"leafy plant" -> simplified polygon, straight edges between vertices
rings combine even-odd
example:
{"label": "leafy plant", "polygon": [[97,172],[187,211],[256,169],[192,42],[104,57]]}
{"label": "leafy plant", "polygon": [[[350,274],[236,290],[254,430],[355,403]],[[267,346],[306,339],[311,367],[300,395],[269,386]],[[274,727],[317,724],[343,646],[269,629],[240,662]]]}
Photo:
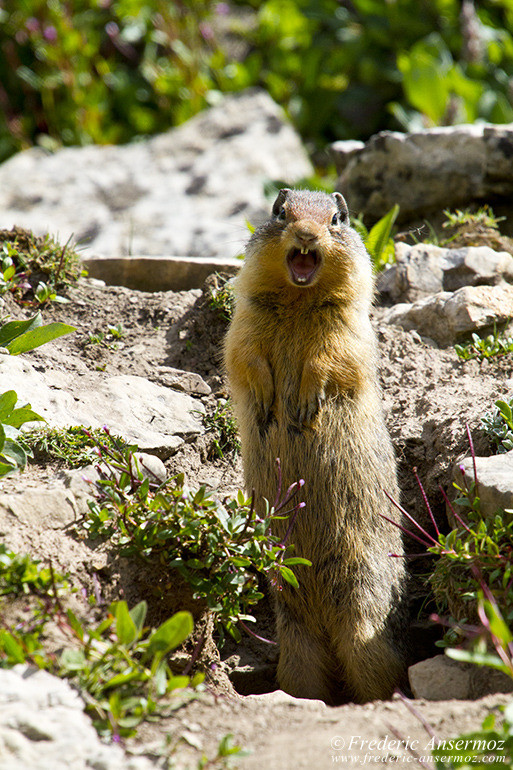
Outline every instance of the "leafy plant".
{"label": "leafy plant", "polygon": [[[499,671],[513,679],[513,635],[500,610],[494,595],[482,578],[478,570],[473,568],[476,579],[481,583],[481,589],[478,594],[478,612],[480,627],[465,626],[464,631],[466,638],[472,641],[471,649],[457,648],[446,648],[446,655],[454,660],[488,667]],[[513,702],[503,708],[503,720],[501,726],[496,726],[494,714],[490,714],[483,722],[481,730],[447,741],[439,741],[433,752],[437,767],[441,770],[463,767],[488,767],[494,759],[509,768],[513,768]]]}
{"label": "leafy plant", "polygon": [[19,303],[33,305],[43,305],[50,301],[67,302],[65,298],[58,294],[58,289],[76,280],[81,273],[78,254],[70,245],[70,240],[63,247],[49,236],[39,237],[22,228],[16,227],[11,230],[0,230],[2,269],[0,273],[0,294],[10,291]]}
{"label": "leafy plant", "polygon": [[30,284],[26,281],[24,272],[17,272],[17,267],[9,253],[6,243],[4,245],[2,251],[0,266],[0,295],[6,294],[9,290],[12,294],[18,290],[25,291],[30,289]]}
{"label": "leafy plant", "polygon": [[[23,469],[27,462],[27,448],[18,439],[20,432],[20,427],[27,422],[45,420],[33,411],[29,405],[16,408],[18,397],[13,389],[0,395],[0,477],[19,469]],[[4,348],[12,355],[17,355],[31,350],[62,335],[75,331],[74,327],[59,323],[54,323],[42,326],[41,314],[37,312],[35,316],[24,321],[12,321],[4,323],[0,326],[0,347]]]}
{"label": "leafy plant", "polygon": [[513,71],[512,11],[507,0],[463,7],[458,0],[383,2],[364,0],[342,3],[333,0],[236,0],[234,4],[198,2],[162,3],[157,0],[125,0],[91,5],[83,0],[71,4],[28,1],[23,4],[7,4],[0,19],[0,80],[3,86],[3,109],[0,115],[0,160],[38,141],[51,148],[61,144],[119,143],[181,123],[207,105],[217,102],[220,92],[234,92],[256,85],[265,88],[286,110],[311,148],[322,147],[335,138],[367,138],[378,130],[404,128],[408,130],[434,125],[481,120],[506,124],[513,120],[508,87]]}
{"label": "leafy plant", "polygon": [[68,467],[73,468],[84,466],[94,462],[98,459],[98,442],[102,442],[111,447],[128,446],[121,437],[107,435],[104,430],[91,428],[85,429],[81,426],[70,426],[66,428],[54,428],[46,427],[36,428],[25,432],[23,436],[23,443],[36,455],[63,461]]}
{"label": "leafy plant", "polygon": [[23,321],[8,321],[0,326],[0,347],[4,348],[12,355],[17,355],[30,351],[59,337],[76,331],[75,327],[58,322],[42,325],[42,317],[40,311],[30,318]]}
{"label": "leafy plant", "polygon": [[198,770],[208,770],[217,766],[220,768],[229,768],[234,767],[231,761],[243,758],[249,754],[234,742],[232,734],[226,734],[219,742],[216,755],[209,760],[204,754],[198,763]]}
{"label": "leafy plant", "polygon": [[243,621],[254,621],[253,617],[246,614],[246,609],[260,600],[263,595],[258,587],[256,572],[269,575],[279,585],[282,580],[298,588],[298,580],[291,567],[310,564],[309,560],[287,555],[288,532],[283,540],[272,534],[272,522],[277,518],[286,518],[291,513],[289,534],[303,503],[284,510],[302,485],[302,481],[293,484],[272,508],[268,504],[264,518],[257,515],[252,502],[240,491],[235,499],[221,503],[213,500],[204,487],[192,492],[185,487],[183,475],[159,485],[150,483],[133,462],[130,449],[111,449],[99,444],[103,462],[99,469],[101,478],[96,484],[96,500],[89,503],[90,511],[86,527],[91,535],[109,537],[119,546],[122,554],[139,556],[146,559],[158,559],[160,564],[177,570],[192,588],[194,598],[203,600],[214,614],[218,627],[223,626],[236,640],[240,639],[237,622],[248,628]]}
{"label": "leafy plant", "polygon": [[240,443],[237,428],[233,414],[230,401],[218,402],[212,415],[203,414],[203,421],[209,433],[213,434],[213,450],[211,453],[215,457],[222,458],[226,455],[231,455],[236,456],[240,450]]}
{"label": "leafy plant", "polygon": [[113,338],[117,339],[121,339],[127,335],[121,323],[114,325],[108,325],[108,332]]}
{"label": "leafy plant", "polygon": [[0,395],[0,478],[17,470],[21,470],[26,466],[28,452],[19,439],[20,427],[27,422],[45,420],[41,416],[33,412],[29,404],[16,408],[18,399],[15,391],[11,390]]}
{"label": "leafy plant", "polygon": [[49,285],[43,281],[40,281],[37,285],[34,291],[35,300],[42,306],[48,302],[55,302],[66,303],[70,301],[62,296],[58,295],[54,287]]}
{"label": "leafy plant", "polygon": [[[178,612],[155,629],[144,628],[147,607],[143,600],[129,611],[125,601],[112,602],[106,617],[94,628],[85,626],[70,609],[64,610],[56,593],[56,577],[52,575],[52,593],[48,592],[28,627],[20,624],[14,629],[0,626],[0,666],[6,667],[27,662],[69,679],[86,694],[86,709],[99,733],[126,737],[135,735],[136,728],[142,720],[152,716],[162,716],[182,705],[185,699],[194,696],[190,689],[178,699],[174,691],[197,687],[203,681],[203,675],[199,674],[193,677],[173,675],[168,663],[167,656],[191,634],[193,626],[192,617],[189,612]],[[50,620],[56,620],[70,642],[59,657],[46,652],[42,640],[46,625]],[[46,576],[39,574],[39,580],[47,588]]]}
{"label": "leafy plant", "polygon": [[469,209],[462,210],[458,209],[454,211],[444,210],[444,214],[446,219],[442,226],[449,229],[454,229],[462,227],[468,228],[470,226],[480,226],[497,230],[499,229],[499,222],[505,219],[505,217],[497,217],[489,206],[485,205],[474,212]]}
{"label": "leafy plant", "polygon": [[42,565],[39,560],[34,560],[28,555],[21,555],[9,550],[4,544],[0,542],[0,595],[16,594],[15,595],[32,593],[43,594],[50,593],[53,588],[66,588],[69,584],[64,576],[55,573],[51,567]]}
{"label": "leafy plant", "polygon": [[0,17],[0,79],[3,85],[4,105],[0,119],[0,159],[39,140],[52,149],[59,144],[121,143],[143,134],[167,130],[169,126],[182,122],[206,105],[218,81],[217,72],[226,62],[217,44],[211,22],[212,5],[204,0],[191,3],[163,3],[158,0],[118,0],[112,3],[95,3],[79,0],[69,5],[64,3],[41,3],[36,0],[28,0],[23,4],[8,4]]}
{"label": "leafy plant", "polygon": [[116,340],[121,340],[126,334],[121,324],[109,325],[106,332],[100,331],[92,332],[88,334],[87,338],[83,344],[85,348],[90,345],[96,345],[110,349],[117,349],[118,347]]}
{"label": "leafy plant", "polygon": [[500,334],[495,328],[493,333],[484,338],[479,337],[477,333],[472,333],[472,341],[462,345],[456,344],[454,349],[460,359],[465,360],[479,359],[481,360],[493,357],[506,355],[513,352],[513,336],[507,337],[500,336]]}
{"label": "leafy plant", "polygon": [[[395,501],[391,500],[414,526],[413,530],[402,529],[425,547],[427,552],[437,557],[429,577],[439,611],[444,613],[448,609],[458,623],[477,618],[478,596],[482,583],[486,584],[498,602],[507,622],[513,621],[513,550],[511,546],[513,539],[513,511],[498,511],[495,516],[484,516],[481,511],[478,480],[474,460],[474,481],[467,482],[462,468],[462,482],[453,484],[459,494],[453,505],[443,490],[441,492],[457,526],[447,535],[440,532],[421,484],[417,477],[434,530],[433,536]],[[470,432],[467,427],[472,456],[475,457]],[[455,507],[463,508],[465,512],[460,515]]]}
{"label": "leafy plant", "polygon": [[222,318],[229,322],[233,315],[235,299],[231,281],[222,281],[222,279],[209,288],[210,296],[210,307],[211,307],[218,311]]}
{"label": "leafy plant", "polygon": [[394,207],[368,230],[361,218],[355,219],[353,225],[361,237],[367,250],[370,255],[376,270],[382,270],[388,264],[392,263],[395,259],[395,250],[393,238],[391,237],[392,229],[399,212],[399,205],[396,204]]}
{"label": "leafy plant", "polygon": [[501,400],[495,401],[495,406],[493,410],[485,414],[481,421],[481,425],[486,434],[491,437],[497,447],[497,453],[499,454],[507,452],[513,449],[513,398],[508,401]]}
{"label": "leafy plant", "polygon": [[151,632],[144,625],[147,609],[146,602],[142,601],[130,610],[125,601],[117,601],[110,606],[108,615],[95,629],[85,628],[71,611],[67,611],[68,624],[81,646],[64,649],[59,661],[59,675],[71,678],[73,682],[88,693],[87,710],[100,734],[112,732],[123,737],[134,735],[136,727],[147,717],[176,709],[183,701],[169,700],[165,709],[162,699],[189,686],[196,687],[203,679],[202,674],[192,678],[173,674],[167,661],[168,654],[185,641],[194,628],[190,612],[178,612]]}

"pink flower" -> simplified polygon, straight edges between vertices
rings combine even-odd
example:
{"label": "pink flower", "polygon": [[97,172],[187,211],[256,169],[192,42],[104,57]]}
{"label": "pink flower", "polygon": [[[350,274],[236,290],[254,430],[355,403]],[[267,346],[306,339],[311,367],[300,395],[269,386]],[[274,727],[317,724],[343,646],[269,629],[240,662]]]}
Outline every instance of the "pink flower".
{"label": "pink flower", "polygon": [[43,32],[43,37],[49,42],[56,42],[58,36],[56,28],[53,26],[46,26]]}
{"label": "pink flower", "polygon": [[25,26],[28,32],[33,33],[38,32],[40,28],[40,24],[38,20],[34,17],[31,17],[26,20]]}
{"label": "pink flower", "polygon": [[208,40],[212,40],[214,36],[212,28],[208,23],[200,23],[199,26],[199,30],[203,38],[208,41]]}

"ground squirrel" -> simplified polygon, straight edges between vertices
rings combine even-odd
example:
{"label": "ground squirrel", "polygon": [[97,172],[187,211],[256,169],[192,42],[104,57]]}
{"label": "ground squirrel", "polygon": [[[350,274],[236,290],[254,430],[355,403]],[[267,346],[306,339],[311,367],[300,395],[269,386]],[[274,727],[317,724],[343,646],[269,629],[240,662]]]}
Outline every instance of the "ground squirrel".
{"label": "ground squirrel", "polygon": [[[376,339],[368,317],[373,295],[373,275],[370,259],[358,234],[350,227],[347,207],[342,195],[282,189],[273,205],[272,217],[251,236],[236,284],[236,308],[225,342],[225,364],[240,432],[246,487],[255,493],[257,504],[264,497],[273,502],[277,487],[276,458],[280,458],[284,487],[303,477],[306,483],[300,491],[307,506],[299,512],[290,537],[296,555],[311,559],[312,566],[295,567],[300,589],[287,585],[274,589],[280,650],[277,679],[281,688],[292,695],[338,703],[348,700],[361,702],[390,696],[404,675],[406,655],[405,560],[388,554],[403,554],[400,530],[383,517],[400,520],[384,491],[398,498],[395,457],[383,417],[377,373]],[[272,524],[278,535],[287,528],[287,520]]]}

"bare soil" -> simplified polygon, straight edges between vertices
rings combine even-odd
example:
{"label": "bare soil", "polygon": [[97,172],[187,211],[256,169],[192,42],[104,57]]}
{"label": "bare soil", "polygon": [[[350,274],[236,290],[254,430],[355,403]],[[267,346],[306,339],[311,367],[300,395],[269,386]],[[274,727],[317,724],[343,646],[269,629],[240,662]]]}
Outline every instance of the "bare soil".
{"label": "bare soil", "polygon": [[[399,700],[362,706],[346,705],[333,710],[318,702],[295,701],[280,694],[256,696],[276,690],[275,673],[277,648],[246,636],[240,644],[227,643],[219,655],[210,639],[201,660],[209,668],[209,692],[167,721],[144,725],[131,748],[139,751],[156,750],[170,735],[178,767],[189,767],[198,759],[198,746],[212,755],[222,734],[234,733],[236,740],[254,753],[239,766],[250,768],[323,768],[339,762],[342,755],[350,755],[349,738],[359,734],[370,740],[388,735],[391,741],[398,724],[403,738],[408,734],[429,742],[420,723]],[[382,310],[376,306],[373,316],[380,343],[380,369],[387,420],[399,461],[403,505],[423,523],[428,523],[422,498],[412,471],[417,468],[441,528],[448,528],[439,485],[450,491],[453,464],[469,453],[466,424],[470,427],[478,455],[492,454],[491,444],[480,428],[480,419],[497,398],[512,395],[511,357],[482,361],[461,362],[453,350],[428,346],[416,335],[381,323]],[[210,414],[227,394],[220,367],[220,349],[227,322],[209,303],[208,291],[144,293],[83,279],[66,291],[71,303],[45,308],[45,321],[58,320],[75,325],[77,332],[26,355],[36,365],[68,371],[100,370],[108,374],[136,374],[163,385],[169,385],[169,366],[199,373],[213,390],[211,395],[201,397]],[[57,568],[70,573],[76,586],[87,594],[99,593],[105,602],[125,596],[131,605],[142,598],[151,599],[155,576],[127,560],[112,556],[107,545],[79,538],[75,531],[37,530],[20,526],[16,532],[1,533],[7,545],[41,559],[51,558]],[[190,486],[208,485],[221,497],[231,494],[243,485],[240,459],[234,455],[215,460],[212,455],[213,436],[209,434],[181,447],[165,464],[170,475],[184,471]],[[479,727],[484,716],[505,698],[498,695],[473,704],[453,702],[419,704],[419,709],[443,737]],[[416,547],[411,541],[411,568],[415,576],[413,608],[417,660],[437,653],[433,643],[441,632],[427,620],[431,606],[423,574],[427,561],[415,557]],[[0,481],[0,493],[32,488],[37,491],[52,482],[62,470],[60,463],[40,458],[23,472]],[[170,610],[186,608],[188,592],[173,578],[160,576],[169,583],[170,603],[151,605],[151,620],[159,623]],[[262,636],[274,639],[273,615],[269,604],[265,599],[257,609],[257,630]],[[108,325],[122,324],[123,339],[92,343],[89,336],[107,332]],[[15,319],[30,315],[32,308],[21,308],[7,297],[3,310]],[[199,607],[191,607],[203,630],[209,623]],[[95,613],[83,600],[80,612],[92,619]],[[382,758],[371,760],[380,767],[397,760]],[[396,756],[413,756],[403,747]]]}

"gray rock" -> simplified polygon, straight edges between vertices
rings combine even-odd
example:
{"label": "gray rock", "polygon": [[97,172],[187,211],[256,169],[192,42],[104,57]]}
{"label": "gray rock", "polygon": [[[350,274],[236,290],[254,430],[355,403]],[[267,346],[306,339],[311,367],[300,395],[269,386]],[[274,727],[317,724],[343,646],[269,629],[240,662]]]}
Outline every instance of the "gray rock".
{"label": "gray rock", "polygon": [[83,263],[91,278],[100,280],[109,285],[120,285],[143,291],[181,291],[200,288],[208,276],[216,272],[228,273],[235,275],[241,267],[241,260],[224,258],[202,257],[191,258],[179,257],[137,256],[115,257],[93,257],[84,258]]}
{"label": "gray rock", "polygon": [[358,140],[341,140],[333,143],[330,148],[335,165],[337,173],[342,174],[351,159],[362,151],[365,147],[365,143]]}
{"label": "gray rock", "polygon": [[268,208],[264,195],[264,183],[272,179],[287,179],[291,184],[312,173],[312,167],[298,137],[281,110],[264,91],[252,90],[223,98],[218,105],[199,114],[183,125],[157,137],[123,146],[94,146],[66,148],[50,155],[39,149],[27,150],[6,161],[0,168],[0,228],[16,224],[42,232],[58,233],[63,242],[71,235],[88,247],[87,252],[109,256],[124,256],[129,254],[231,257],[241,252],[248,233],[246,219],[255,224]]}
{"label": "gray rock", "polygon": [[503,282],[513,282],[513,258],[508,252],[497,252],[488,247],[468,247],[455,249],[443,248],[428,244],[418,244],[411,246],[399,242],[396,246],[396,263],[378,276],[377,285],[378,291],[395,302],[412,302],[427,295],[445,291],[454,291],[465,286],[488,285],[497,285]]}
{"label": "gray rock", "polygon": [[95,371],[79,377],[72,372],[61,372],[49,369],[45,372],[40,372],[26,360],[12,356],[0,357],[0,393],[13,388],[16,392],[20,403],[30,402],[34,410],[46,418],[51,426],[64,427],[75,425],[97,428],[108,426],[111,432],[123,436],[128,442],[137,444],[141,450],[150,451],[165,459],[175,452],[184,441],[204,432],[199,414],[204,412],[203,404],[189,395],[158,385],[143,378],[129,375],[107,376]]}
{"label": "gray rock", "polygon": [[400,205],[400,218],[407,219],[431,210],[464,205],[476,200],[488,199],[495,196],[507,197],[513,193],[513,124],[500,125],[478,124],[434,128],[412,133],[382,132],[370,138],[364,148],[351,157],[336,187],[348,198],[349,206],[357,212],[363,212],[371,219],[378,219],[390,210],[395,203]]}
{"label": "gray rock", "polygon": [[210,395],[212,391],[210,387],[198,373],[183,371],[172,367],[164,366],[159,366],[158,371],[161,381],[167,386],[188,393],[196,395]]}
{"label": "gray rock", "polygon": [[139,470],[142,474],[144,478],[149,478],[150,482],[154,483],[163,482],[167,479],[168,475],[163,462],[157,456],[137,451],[133,456],[132,463],[134,470]]}
{"label": "gray rock", "polygon": [[[0,524],[4,532],[9,532],[14,519],[40,532],[51,530],[64,530],[89,512],[88,500],[92,500],[93,494],[90,484],[100,478],[96,468],[91,465],[76,470],[62,470],[56,473],[52,480],[46,484],[0,494]],[[139,453],[150,465],[153,461],[161,463],[156,457]],[[158,471],[160,467],[156,466],[154,470]],[[0,482],[0,489],[4,483]]]}
{"label": "gray rock", "polygon": [[439,701],[453,699],[468,699],[470,695],[470,674],[468,666],[463,666],[457,662],[452,660],[444,655],[439,655],[420,662],[408,668],[408,674],[411,688],[415,698],[423,698],[427,700]]}
{"label": "gray rock", "polygon": [[412,302],[427,295],[443,291],[443,270],[441,264],[442,257],[447,250],[432,245],[422,244],[411,246],[401,243],[397,243],[395,248],[396,254],[396,262],[377,276],[377,288],[380,293],[394,302]]}
{"label": "gray rock", "polygon": [[500,324],[513,317],[513,286],[506,285],[496,286],[468,286],[453,292],[442,292],[420,299],[413,303],[401,303],[390,308],[383,316],[383,322],[397,325],[409,331],[415,330],[422,336],[429,338],[443,346],[453,344],[469,333],[490,327],[495,323]]}
{"label": "gray rock", "polygon": [[408,670],[410,684],[415,697],[433,701],[441,701],[453,699],[464,700],[474,700],[493,693],[508,693],[513,691],[513,680],[501,672],[453,660],[444,655],[438,655],[413,665]]}
{"label": "gray rock", "polygon": [[[486,516],[494,516],[499,509],[513,509],[513,450],[506,453],[494,456],[475,458],[480,500],[481,513]],[[467,457],[455,466],[453,470],[453,479],[460,487],[463,480],[469,485],[474,481],[474,471],[472,457]],[[463,478],[460,467],[463,469]],[[455,526],[455,521],[450,522]]]}
{"label": "gray rock", "polygon": [[48,768],[55,770],[126,770],[150,770],[156,766],[145,757],[130,757],[118,746],[101,742],[90,720],[84,713],[84,703],[76,691],[71,688],[67,682],[51,675],[45,671],[18,665],[11,669],[0,669],[0,754],[2,770],[42,770]]}
{"label": "gray rock", "polygon": [[0,494],[0,519],[3,523],[12,521],[12,517],[25,525],[33,527],[38,530],[42,529],[63,529],[76,520],[79,512],[74,496],[61,485],[53,485],[49,487],[41,487],[37,490],[29,489],[8,494]]}

